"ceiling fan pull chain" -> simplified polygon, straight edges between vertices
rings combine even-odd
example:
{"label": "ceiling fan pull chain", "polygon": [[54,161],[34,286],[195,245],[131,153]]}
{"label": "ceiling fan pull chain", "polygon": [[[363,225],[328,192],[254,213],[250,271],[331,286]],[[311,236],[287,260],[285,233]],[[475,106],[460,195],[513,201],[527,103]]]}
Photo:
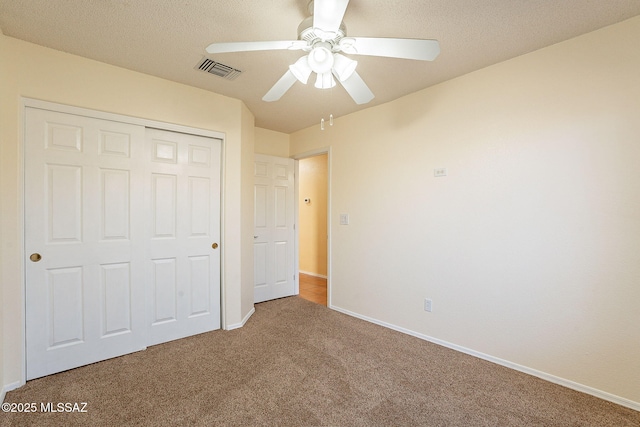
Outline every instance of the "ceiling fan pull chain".
{"label": "ceiling fan pull chain", "polygon": [[321,118],[320,125],[321,130],[324,131],[325,127],[324,129],[324,122],[325,122],[324,118]]}
{"label": "ceiling fan pull chain", "polygon": [[331,113],[329,116],[329,122],[330,126],[333,126],[333,116]]}

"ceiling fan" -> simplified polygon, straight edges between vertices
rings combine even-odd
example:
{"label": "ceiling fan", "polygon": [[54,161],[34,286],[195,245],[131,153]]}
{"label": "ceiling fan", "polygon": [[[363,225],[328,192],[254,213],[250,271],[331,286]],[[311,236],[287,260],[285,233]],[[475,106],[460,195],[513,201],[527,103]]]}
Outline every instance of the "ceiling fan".
{"label": "ceiling fan", "polygon": [[334,87],[337,80],[357,104],[365,104],[373,99],[374,95],[356,71],[357,62],[341,54],[365,55],[430,61],[435,59],[440,52],[438,40],[358,37],[347,37],[345,24],[342,22],[349,0],[312,0],[309,4],[310,17],[306,18],[298,27],[298,41],[271,41],[212,43],[205,50],[211,54],[234,52],[277,50],[302,50],[309,53],[289,66],[289,70],[281,77],[262,99],[267,102],[278,101],[298,80],[306,85],[312,72],[317,73],[315,87],[322,89]]}

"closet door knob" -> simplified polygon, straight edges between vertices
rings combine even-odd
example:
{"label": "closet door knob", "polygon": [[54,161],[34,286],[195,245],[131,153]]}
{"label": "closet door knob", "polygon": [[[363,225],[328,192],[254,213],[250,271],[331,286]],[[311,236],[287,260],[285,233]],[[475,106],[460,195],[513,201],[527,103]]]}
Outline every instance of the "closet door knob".
{"label": "closet door knob", "polygon": [[39,262],[42,258],[42,256],[38,253],[34,253],[29,256],[31,257],[29,257],[32,262]]}

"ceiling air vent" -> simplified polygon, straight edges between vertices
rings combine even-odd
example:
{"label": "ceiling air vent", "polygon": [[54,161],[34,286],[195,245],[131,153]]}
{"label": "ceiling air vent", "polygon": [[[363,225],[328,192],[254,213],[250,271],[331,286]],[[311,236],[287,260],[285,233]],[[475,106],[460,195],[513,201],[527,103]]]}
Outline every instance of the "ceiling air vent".
{"label": "ceiling air vent", "polygon": [[205,57],[196,65],[195,69],[209,73],[229,80],[233,80],[240,75],[242,71],[221,63],[216,62],[208,58]]}

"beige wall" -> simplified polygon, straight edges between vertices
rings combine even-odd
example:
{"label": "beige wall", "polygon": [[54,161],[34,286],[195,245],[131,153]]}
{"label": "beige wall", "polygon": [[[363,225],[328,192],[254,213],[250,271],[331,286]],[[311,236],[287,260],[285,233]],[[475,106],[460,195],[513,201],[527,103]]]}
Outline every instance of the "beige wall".
{"label": "beige wall", "polygon": [[22,174],[21,129],[22,121],[20,105],[21,96],[87,108],[222,132],[226,134],[224,153],[224,192],[223,230],[224,234],[223,261],[224,323],[228,326],[239,326],[253,307],[247,295],[252,292],[252,261],[248,262],[252,248],[252,168],[254,145],[253,116],[240,101],[209,92],[45,48],[0,35],[0,187],[2,191],[0,195],[0,277],[2,293],[0,324],[3,362],[0,371],[3,386],[13,386],[21,381],[21,364],[24,359],[21,326],[24,305],[22,297],[22,201],[21,196]]}
{"label": "beige wall", "polygon": [[[640,49],[640,16],[628,21],[504,62],[388,103],[337,119],[330,133],[319,131],[317,125],[291,135],[291,155],[331,145],[332,301],[334,307],[461,348],[573,386],[640,407],[640,167]],[[350,213],[350,226],[339,226],[339,213]],[[424,297],[433,299],[433,313],[423,311]],[[434,178],[434,168],[448,168],[447,177]]]}
{"label": "beige wall", "polygon": [[[327,162],[328,156],[324,154],[299,160],[299,198],[298,202],[299,210],[299,271],[327,277],[327,212],[328,166]],[[305,203],[304,198],[309,198],[311,203]]]}
{"label": "beige wall", "polygon": [[241,118],[241,126],[243,137],[241,157],[241,216],[241,276],[241,306],[240,313],[244,314],[243,323],[253,313],[254,301],[254,218],[254,174],[255,134],[254,116],[246,106],[242,103]]}
{"label": "beige wall", "polygon": [[256,127],[255,130],[255,153],[281,157],[289,157],[289,135],[283,133]]}

